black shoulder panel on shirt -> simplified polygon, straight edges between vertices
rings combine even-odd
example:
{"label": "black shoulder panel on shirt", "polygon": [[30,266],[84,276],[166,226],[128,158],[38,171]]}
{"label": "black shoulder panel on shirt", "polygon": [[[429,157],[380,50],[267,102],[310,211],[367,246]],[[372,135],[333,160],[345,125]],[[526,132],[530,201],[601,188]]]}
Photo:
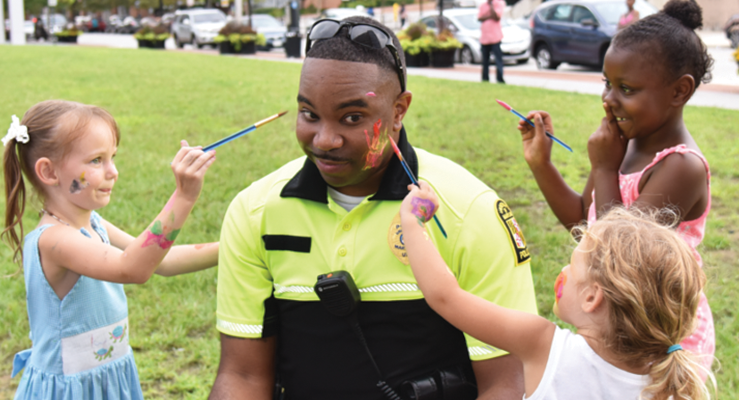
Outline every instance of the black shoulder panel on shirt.
{"label": "black shoulder panel on shirt", "polygon": [[264,242],[266,251],[290,251],[306,253],[310,253],[311,245],[311,237],[296,236],[288,235],[263,235],[262,238]]}

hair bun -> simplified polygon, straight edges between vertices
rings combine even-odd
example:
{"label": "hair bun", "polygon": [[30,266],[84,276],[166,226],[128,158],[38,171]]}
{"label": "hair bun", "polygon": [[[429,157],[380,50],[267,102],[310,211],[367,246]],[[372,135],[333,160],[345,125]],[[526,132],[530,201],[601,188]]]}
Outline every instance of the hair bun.
{"label": "hair bun", "polygon": [[685,26],[693,30],[702,27],[702,8],[693,0],[670,0],[665,5],[662,11],[666,14],[680,21]]}

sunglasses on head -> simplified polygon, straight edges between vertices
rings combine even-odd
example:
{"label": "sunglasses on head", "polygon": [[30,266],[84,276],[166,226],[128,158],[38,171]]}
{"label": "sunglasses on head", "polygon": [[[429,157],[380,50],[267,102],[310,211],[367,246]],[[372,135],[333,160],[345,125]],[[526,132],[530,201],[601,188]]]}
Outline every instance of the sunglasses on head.
{"label": "sunglasses on head", "polygon": [[394,45],[390,36],[383,30],[375,26],[363,23],[358,23],[347,21],[339,21],[331,19],[324,19],[316,22],[310,29],[306,42],[306,55],[310,49],[313,41],[332,38],[338,34],[344,26],[348,27],[348,37],[353,42],[366,47],[378,50],[388,48],[394,57],[396,69],[401,87],[401,93],[405,92],[406,88],[403,71],[403,66],[399,56],[398,50]]}

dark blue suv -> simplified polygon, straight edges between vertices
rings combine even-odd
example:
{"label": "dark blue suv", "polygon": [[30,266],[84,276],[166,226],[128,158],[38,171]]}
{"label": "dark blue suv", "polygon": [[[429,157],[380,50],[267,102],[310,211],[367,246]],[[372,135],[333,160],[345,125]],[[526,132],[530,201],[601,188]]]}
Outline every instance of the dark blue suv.
{"label": "dark blue suv", "polygon": [[[530,24],[532,31],[531,51],[539,69],[555,69],[563,62],[600,68],[612,38],[617,31],[618,19],[627,12],[626,0],[552,0],[544,3],[533,12]],[[642,18],[657,12],[656,8],[644,0],[636,0],[634,7]]]}

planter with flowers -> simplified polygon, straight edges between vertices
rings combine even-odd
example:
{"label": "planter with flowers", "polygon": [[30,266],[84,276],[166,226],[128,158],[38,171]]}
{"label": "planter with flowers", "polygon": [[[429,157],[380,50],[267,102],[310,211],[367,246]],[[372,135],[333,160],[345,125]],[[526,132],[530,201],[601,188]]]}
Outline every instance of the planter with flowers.
{"label": "planter with flowers", "polygon": [[405,56],[406,67],[424,67],[430,65],[431,44],[434,40],[433,35],[427,32],[426,27],[423,23],[415,23],[410,25],[407,29],[398,34],[398,38]]}
{"label": "planter with flowers", "polygon": [[434,41],[431,44],[432,51],[431,52],[431,63],[433,67],[448,68],[453,67],[454,63],[455,55],[458,49],[462,48],[463,44],[457,40],[449,30],[444,30],[436,36]]}
{"label": "planter with flowers", "polygon": [[266,39],[263,34],[259,34],[249,26],[240,24],[236,21],[232,21],[227,24],[220,30],[218,35],[214,38],[214,42],[218,44],[220,54],[255,54],[257,46],[266,46]]}
{"label": "planter with flowers", "polygon": [[69,43],[77,43],[77,37],[83,33],[75,27],[70,27],[72,28],[62,30],[61,32],[55,33],[56,39],[57,37],[58,42]]}
{"label": "planter with flowers", "polygon": [[153,27],[145,26],[138,30],[134,35],[135,38],[138,42],[138,47],[143,48],[164,49],[165,47],[164,42],[170,37],[170,33],[165,25],[158,25]]}

